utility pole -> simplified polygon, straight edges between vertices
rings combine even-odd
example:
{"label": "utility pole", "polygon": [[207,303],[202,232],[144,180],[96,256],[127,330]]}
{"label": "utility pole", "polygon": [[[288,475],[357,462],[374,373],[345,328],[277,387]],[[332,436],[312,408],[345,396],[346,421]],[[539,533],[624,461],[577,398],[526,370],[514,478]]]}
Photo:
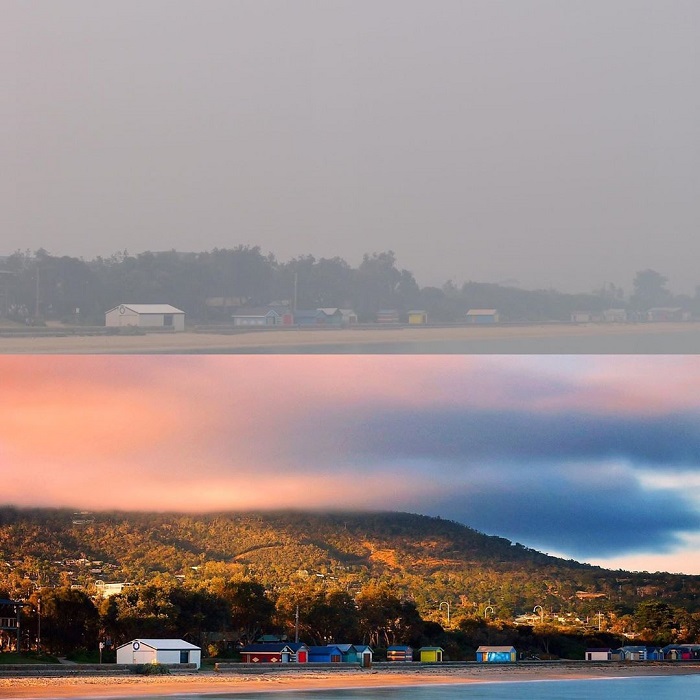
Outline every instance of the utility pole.
{"label": "utility pole", "polygon": [[293,311],[296,312],[297,308],[297,304],[298,282],[298,272],[294,271],[294,277],[293,300]]}
{"label": "utility pole", "polygon": [[295,643],[299,643],[299,607],[297,604],[296,608],[295,617]]}
{"label": "utility pole", "polygon": [[41,598],[38,598],[37,605],[38,624],[37,627],[37,653],[41,653]]}
{"label": "utility pole", "polygon": [[40,297],[40,268],[37,262],[36,273],[36,281],[35,304],[35,311],[34,315],[35,319],[39,319]]}

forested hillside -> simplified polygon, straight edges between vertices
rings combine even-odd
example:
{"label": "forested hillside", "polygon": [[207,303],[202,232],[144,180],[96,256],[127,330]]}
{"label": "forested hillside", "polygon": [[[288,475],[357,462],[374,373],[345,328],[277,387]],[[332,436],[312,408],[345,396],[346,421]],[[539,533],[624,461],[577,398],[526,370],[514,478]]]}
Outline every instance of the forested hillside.
{"label": "forested hillside", "polygon": [[37,586],[73,583],[89,589],[96,581],[141,583],[166,578],[187,582],[225,576],[254,579],[270,590],[280,591],[288,587],[320,586],[355,593],[370,584],[385,584],[403,598],[414,601],[421,612],[429,617],[439,601],[450,601],[454,615],[471,615],[492,606],[494,615],[508,620],[539,605],[549,610],[590,615],[602,610],[626,612],[645,599],[663,600],[692,612],[699,610],[700,577],[612,571],[551,557],[505,539],[486,535],[450,521],[402,513],[234,513],[195,515],[156,513],[101,513],[79,514],[64,510],[22,510],[6,507],[0,510],[0,556],[3,570],[0,585],[13,595],[24,595]]}

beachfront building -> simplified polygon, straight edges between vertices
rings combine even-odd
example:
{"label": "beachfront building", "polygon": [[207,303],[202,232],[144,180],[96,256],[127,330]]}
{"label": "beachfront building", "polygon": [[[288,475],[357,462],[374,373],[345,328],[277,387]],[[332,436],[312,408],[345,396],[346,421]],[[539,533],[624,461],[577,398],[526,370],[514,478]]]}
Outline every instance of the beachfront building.
{"label": "beachfront building", "polygon": [[176,331],[185,331],[185,312],[168,304],[120,304],[105,313],[105,327],[129,327],[155,329],[168,329]]}
{"label": "beachfront building", "polygon": [[621,661],[626,661],[664,660],[664,655],[663,649],[656,647],[650,647],[638,645],[629,645],[618,648],[615,653]]}
{"label": "beachfront building", "polygon": [[427,312],[422,310],[408,310],[408,321],[409,325],[427,325]]}
{"label": "beachfront building", "polygon": [[483,645],[478,647],[476,654],[476,661],[486,663],[508,663],[517,661],[517,653],[514,647],[510,646],[489,646]]}
{"label": "beachfront building", "polygon": [[627,310],[622,308],[611,308],[603,311],[603,321],[607,323],[626,323],[628,319],[627,314]]}
{"label": "beachfront building", "polygon": [[342,326],[343,316],[339,309],[300,309],[294,312],[294,326],[334,326],[338,327]]}
{"label": "beachfront building", "polygon": [[117,664],[135,665],[152,663],[169,664],[194,664],[198,670],[201,664],[201,648],[181,639],[144,639],[138,638],[116,648],[116,660]]}
{"label": "beachfront building", "polygon": [[420,663],[441,663],[443,660],[443,656],[444,650],[439,647],[422,647],[418,650]]}
{"label": "beachfront building", "polygon": [[672,644],[666,646],[661,650],[663,654],[663,658],[667,660],[677,661],[684,660],[700,660],[700,644]]}
{"label": "beachfront building", "polygon": [[590,648],[585,650],[585,661],[612,661],[612,648]]}
{"label": "beachfront building", "polygon": [[236,327],[259,327],[288,326],[292,324],[293,317],[290,310],[283,307],[274,308],[268,307],[261,308],[246,308],[237,310],[232,316],[233,325]]}
{"label": "beachfront building", "polygon": [[498,311],[494,309],[470,309],[466,315],[466,322],[469,324],[493,324],[498,323],[500,319]]}
{"label": "beachfront building", "polygon": [[379,324],[397,324],[399,321],[399,314],[398,310],[394,309],[382,309],[377,312],[376,317],[376,322]]}
{"label": "beachfront building", "polygon": [[387,652],[387,661],[392,662],[413,662],[413,651],[412,647],[404,645],[393,645],[388,647]]}
{"label": "beachfront building", "polygon": [[358,323],[358,317],[355,311],[351,309],[340,309],[341,314],[342,318],[342,325],[345,326],[354,325]]}
{"label": "beachfront building", "polygon": [[647,315],[648,322],[676,322],[689,320],[690,314],[685,313],[681,307],[656,307],[648,310]]}
{"label": "beachfront building", "polygon": [[308,661],[311,663],[341,663],[343,659],[343,654],[341,649],[336,645],[327,645],[323,646],[308,646]]}
{"label": "beachfront building", "polygon": [[240,653],[244,663],[307,663],[309,660],[309,648],[304,643],[279,642],[277,643],[268,643],[252,644],[245,646],[240,649]]}
{"label": "beachfront building", "polygon": [[341,643],[334,645],[328,645],[336,647],[342,652],[342,663],[357,663],[366,668],[371,667],[373,658],[373,650],[368,645],[360,644],[355,644]]}
{"label": "beachfront building", "polygon": [[338,308],[320,308],[316,310],[322,315],[320,317],[322,325],[334,326],[339,327],[343,325],[344,321],[342,310]]}

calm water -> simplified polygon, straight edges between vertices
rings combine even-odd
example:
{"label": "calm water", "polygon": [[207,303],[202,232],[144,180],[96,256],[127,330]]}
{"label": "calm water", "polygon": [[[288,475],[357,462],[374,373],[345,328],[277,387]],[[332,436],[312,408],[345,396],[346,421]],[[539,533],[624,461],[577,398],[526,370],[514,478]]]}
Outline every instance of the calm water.
{"label": "calm water", "polygon": [[[410,688],[304,691],[285,691],[262,694],[170,695],[171,700],[194,700],[201,698],[224,700],[260,700],[266,696],[279,700],[480,700],[511,700],[525,698],[533,700],[596,700],[600,699],[629,700],[688,700],[700,698],[700,675],[689,676],[626,678],[578,681],[544,681],[497,683],[477,683],[460,685],[428,686]],[[154,696],[143,700],[156,700]]]}

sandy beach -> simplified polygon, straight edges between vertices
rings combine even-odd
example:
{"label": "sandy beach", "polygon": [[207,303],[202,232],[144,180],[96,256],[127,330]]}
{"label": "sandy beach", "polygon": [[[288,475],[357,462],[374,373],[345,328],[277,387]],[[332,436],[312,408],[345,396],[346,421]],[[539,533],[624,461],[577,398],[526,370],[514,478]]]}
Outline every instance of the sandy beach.
{"label": "sandy beach", "polygon": [[261,693],[282,690],[296,690],[386,687],[488,682],[508,682],[538,680],[566,680],[622,677],[700,674],[700,663],[617,663],[546,662],[506,665],[489,665],[463,664],[452,666],[368,669],[304,669],[257,673],[249,673],[202,671],[194,673],[165,676],[86,676],[49,678],[27,677],[0,677],[0,698],[91,698],[152,696],[156,695]]}
{"label": "sandy beach", "polygon": [[478,327],[427,327],[328,329],[300,329],[222,333],[206,332],[156,333],[128,336],[82,335],[75,334],[48,336],[0,336],[0,354],[112,354],[266,352],[304,352],[304,347],[317,351],[342,352],[344,348],[352,352],[383,352],[386,345],[409,349],[412,345],[424,352],[438,351],[441,344],[483,344],[486,348],[501,347],[503,352],[518,351],[519,344],[533,342],[546,349],[549,343],[555,352],[558,342],[565,342],[575,351],[577,341],[581,342],[582,352],[591,352],[591,342],[599,342],[604,353],[606,343],[629,344],[629,352],[635,352],[640,343],[652,340],[667,342],[673,352],[697,352],[697,340],[700,336],[700,323],[680,323],[634,324],[566,324]]}

